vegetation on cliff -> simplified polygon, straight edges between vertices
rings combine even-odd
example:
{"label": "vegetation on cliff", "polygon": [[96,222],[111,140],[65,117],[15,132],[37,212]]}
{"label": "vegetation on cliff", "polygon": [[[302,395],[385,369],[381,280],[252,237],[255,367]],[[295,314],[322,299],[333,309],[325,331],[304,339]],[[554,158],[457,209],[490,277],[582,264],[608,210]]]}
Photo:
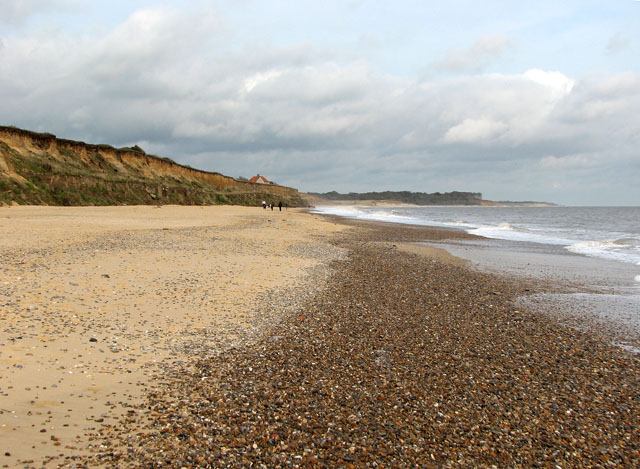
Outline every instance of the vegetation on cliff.
{"label": "vegetation on cliff", "polygon": [[89,205],[146,204],[168,204],[201,205],[220,204],[259,205],[262,200],[285,203],[291,206],[308,205],[296,189],[275,185],[258,184],[239,180],[216,173],[203,171],[179,164],[170,159],[147,154],[143,149],[137,146],[117,149],[109,145],[97,145],[62,139],[48,133],[38,133],[11,127],[0,126],[0,204]]}

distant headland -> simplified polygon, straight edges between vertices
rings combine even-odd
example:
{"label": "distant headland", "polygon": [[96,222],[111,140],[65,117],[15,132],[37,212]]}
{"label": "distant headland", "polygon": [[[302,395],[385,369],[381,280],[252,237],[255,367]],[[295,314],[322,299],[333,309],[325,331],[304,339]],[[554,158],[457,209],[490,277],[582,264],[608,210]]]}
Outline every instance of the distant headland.
{"label": "distant headland", "polygon": [[333,191],[325,193],[308,193],[304,196],[315,205],[341,204],[360,205],[416,205],[420,206],[439,205],[491,206],[555,206],[551,203],[527,201],[523,202],[507,201],[492,201],[483,199],[482,194],[477,192],[461,192],[457,191],[441,193],[440,192],[430,193],[403,191],[392,191],[357,193],[352,192],[344,194]]}

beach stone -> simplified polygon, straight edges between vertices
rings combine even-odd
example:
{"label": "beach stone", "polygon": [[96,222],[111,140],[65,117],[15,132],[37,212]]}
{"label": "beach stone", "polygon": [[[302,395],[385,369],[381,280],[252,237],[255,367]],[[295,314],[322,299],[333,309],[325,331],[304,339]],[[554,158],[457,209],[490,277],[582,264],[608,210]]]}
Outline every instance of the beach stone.
{"label": "beach stone", "polygon": [[[313,465],[328,467],[436,467],[635,466],[639,464],[640,436],[636,430],[640,424],[640,360],[581,331],[567,328],[547,317],[516,309],[516,300],[525,290],[515,279],[491,275],[385,248],[384,243],[469,236],[463,233],[419,228],[398,228],[349,221],[359,229],[336,237],[335,244],[349,255],[333,262],[333,274],[324,288],[273,325],[258,340],[227,349],[221,353],[166,367],[162,382],[151,388],[145,402],[125,425],[131,427],[108,452],[100,453],[105,464],[158,466],[171,464],[223,467],[241,465],[273,467]],[[142,424],[151,430],[130,436]]]}
{"label": "beach stone", "polygon": [[[69,287],[64,276],[59,281],[63,288],[55,311],[27,311],[20,303],[51,307],[51,294],[39,302],[20,294],[5,311],[17,319],[2,345],[31,347],[34,341],[62,335],[57,343],[44,342],[54,359],[44,365],[61,374],[77,365],[84,365],[59,381],[70,402],[61,409],[57,395],[49,413],[29,433],[44,425],[66,444],[63,452],[47,439],[50,456],[33,467],[607,467],[638,467],[639,360],[586,332],[566,327],[544,313],[535,314],[517,305],[515,299],[528,292],[513,278],[484,274],[389,247],[430,240],[449,242],[472,239],[467,233],[418,227],[392,227],[354,221],[330,239],[323,234],[272,254],[261,239],[228,240],[235,235],[232,227],[177,228],[110,235],[63,247],[76,268],[100,250],[116,260],[120,252],[136,278],[123,271],[118,285],[104,290],[105,282],[87,282],[81,292]],[[239,280],[250,264],[229,264],[216,257],[249,249],[252,262],[278,267],[292,255],[317,262],[286,286],[263,287],[259,278],[257,301],[239,308],[228,299],[230,290],[246,292],[254,286]],[[209,271],[178,270],[171,278],[139,269],[135,258],[148,248],[179,261],[181,255],[195,253]],[[105,350],[117,347],[119,354],[95,354],[85,343],[98,330]],[[141,306],[152,294],[157,303],[143,325]],[[110,384],[104,389],[90,389],[90,383],[100,375]],[[86,413],[72,404],[79,394],[90,409]],[[100,290],[117,297],[117,302],[98,301]],[[197,244],[214,236],[220,250]],[[286,237],[287,228],[278,217],[272,223]],[[23,361],[31,371],[40,351]],[[34,416],[44,399],[39,389],[40,400],[31,402]],[[118,312],[107,321],[103,311],[110,308]],[[24,375],[6,363],[7,374]],[[15,427],[29,415],[15,415]],[[34,259],[47,257],[40,251],[29,254]],[[18,390],[32,383],[19,380]],[[0,254],[13,256],[13,246]],[[534,294],[542,287],[526,286]],[[68,386],[82,381],[82,389]],[[20,394],[7,385],[4,391]],[[269,229],[262,219],[259,229]]]}

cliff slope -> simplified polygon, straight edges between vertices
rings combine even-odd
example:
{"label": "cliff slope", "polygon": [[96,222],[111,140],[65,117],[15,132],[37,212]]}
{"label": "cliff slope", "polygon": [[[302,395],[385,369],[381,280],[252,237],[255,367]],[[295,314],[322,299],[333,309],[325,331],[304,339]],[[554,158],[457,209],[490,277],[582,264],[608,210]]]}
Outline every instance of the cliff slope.
{"label": "cliff slope", "polygon": [[69,205],[164,204],[202,205],[219,204],[258,205],[263,199],[276,204],[280,201],[291,206],[307,205],[296,189],[277,185],[253,183],[239,180],[216,173],[201,171],[177,163],[169,159],[146,154],[143,150],[137,147],[117,149],[108,145],[96,145],[56,138],[55,134],[37,133],[12,127],[0,126],[0,204]]}

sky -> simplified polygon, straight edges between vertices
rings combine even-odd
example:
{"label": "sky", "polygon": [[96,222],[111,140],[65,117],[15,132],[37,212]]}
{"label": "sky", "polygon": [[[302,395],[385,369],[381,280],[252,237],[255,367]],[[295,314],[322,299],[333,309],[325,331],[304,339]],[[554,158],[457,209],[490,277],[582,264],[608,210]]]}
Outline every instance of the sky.
{"label": "sky", "polygon": [[121,146],[139,145],[146,151],[203,170],[248,178],[258,173],[276,182],[305,192],[406,190],[424,192],[472,191],[492,200],[546,201],[567,205],[640,205],[640,0],[579,0],[515,2],[511,0],[387,1],[359,0],[256,0],[162,1],[0,0],[0,124],[56,134],[60,138]]}

